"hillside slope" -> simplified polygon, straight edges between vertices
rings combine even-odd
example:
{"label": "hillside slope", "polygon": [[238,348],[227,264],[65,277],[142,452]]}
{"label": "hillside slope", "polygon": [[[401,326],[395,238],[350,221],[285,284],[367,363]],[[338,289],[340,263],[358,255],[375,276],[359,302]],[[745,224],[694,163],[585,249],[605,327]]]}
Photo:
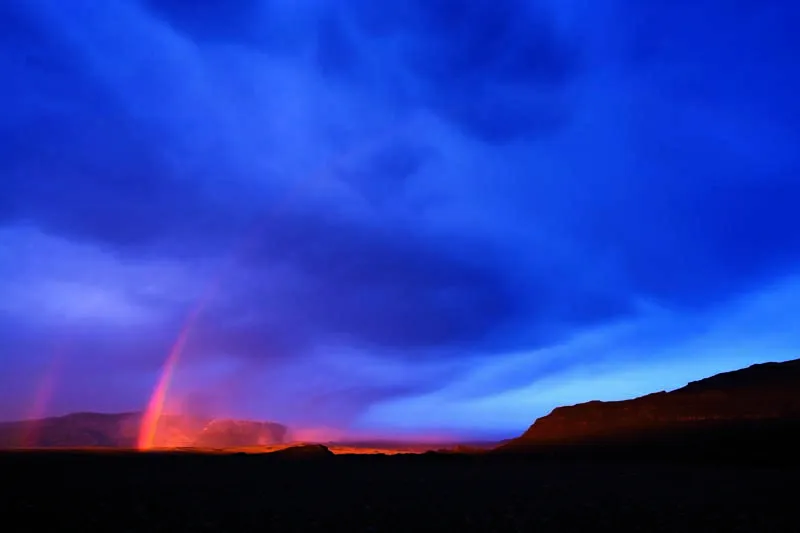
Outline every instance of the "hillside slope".
{"label": "hillside slope", "polygon": [[[538,419],[519,437],[500,447],[500,451],[522,451],[554,445],[589,443],[606,443],[627,444],[642,443],[670,445],[689,444],[695,446],[717,444],[726,439],[735,439],[737,444],[762,445],[794,433],[800,426],[800,359],[781,363],[765,363],[699,380],[671,392],[660,392],[629,400],[609,402],[594,401],[555,409],[548,415]],[[786,442],[771,442],[776,446],[787,446]]]}
{"label": "hillside slope", "polygon": [[[141,413],[104,414],[98,413],[75,413],[69,415],[38,420],[0,423],[0,448],[21,447],[90,447],[135,448],[141,419]],[[288,429],[279,423],[231,420],[211,420],[182,416],[163,416],[159,423],[154,445],[158,447],[197,447],[218,448],[278,444],[284,442]]]}

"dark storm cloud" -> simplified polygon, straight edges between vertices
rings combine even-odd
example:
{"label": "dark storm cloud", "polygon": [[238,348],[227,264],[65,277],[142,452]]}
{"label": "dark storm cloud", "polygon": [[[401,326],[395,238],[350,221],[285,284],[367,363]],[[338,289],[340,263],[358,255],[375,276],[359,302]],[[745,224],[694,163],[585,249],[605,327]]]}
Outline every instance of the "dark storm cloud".
{"label": "dark storm cloud", "polygon": [[346,0],[342,2],[318,2],[315,9],[254,0],[191,3],[180,0],[149,0],[146,4],[193,39],[203,42],[210,40],[246,45],[273,53],[301,55],[311,49],[322,73],[334,79],[363,83],[382,93],[384,99],[430,108],[482,140],[501,143],[521,137],[546,134],[560,127],[569,115],[568,105],[558,94],[581,67],[578,47],[557,31],[549,14],[538,3],[513,0],[459,2],[447,0],[374,2],[367,0]]}
{"label": "dark storm cloud", "polygon": [[[367,72],[383,91],[400,91],[402,96],[430,108],[484,141],[501,143],[521,137],[536,136],[553,132],[568,118],[569,109],[559,93],[570,82],[581,64],[577,47],[557,31],[550,16],[535,3],[513,0],[462,2],[445,0],[378,3],[363,0],[356,0],[346,5],[351,22],[373,45],[373,68]],[[325,67],[338,62],[346,74],[351,72],[356,51],[348,44],[355,38],[342,16],[339,29],[331,29],[333,22],[326,20],[323,36],[342,57],[331,57],[332,51],[327,51]],[[391,68],[405,71],[391,76]],[[388,65],[389,77],[381,71]],[[403,79],[413,80],[403,87]]]}
{"label": "dark storm cloud", "polygon": [[[629,162],[625,175],[612,180],[586,180],[582,193],[588,200],[568,224],[578,226],[581,240],[615,255],[631,283],[630,290],[683,309],[703,308],[792,272],[800,260],[800,239],[794,229],[800,225],[800,213],[795,207],[800,199],[800,158],[794,147],[800,139],[800,101],[794,96],[800,88],[800,80],[791,51],[800,48],[800,36],[790,28],[800,19],[800,8],[792,2],[721,2],[703,0],[696,2],[623,2],[629,17],[619,20],[624,31],[623,57],[635,59],[625,67],[642,83],[629,94],[632,111],[623,133]],[[644,85],[652,94],[645,100],[636,95]]]}
{"label": "dark storm cloud", "polygon": [[354,18],[365,33],[380,37],[400,36],[409,39],[409,47],[401,50],[401,57],[418,72],[438,84],[457,84],[469,90],[470,82],[481,85],[494,82],[527,83],[530,88],[550,84],[560,84],[569,79],[575,60],[567,40],[557,34],[550,16],[533,3],[514,0],[487,1],[481,0],[467,4],[452,0],[396,2],[380,5],[364,0],[356,0],[350,3]]}
{"label": "dark storm cloud", "polygon": [[339,174],[342,179],[356,187],[365,198],[376,206],[382,206],[403,200],[404,192],[417,173],[421,171],[433,159],[437,156],[435,149],[422,143],[398,139],[396,143],[382,147],[372,153],[361,162],[349,168],[340,169]]}
{"label": "dark storm cloud", "polygon": [[[624,0],[622,4],[628,15],[622,22],[627,29],[634,29],[628,35],[629,57],[639,62],[666,61],[690,50],[701,57],[716,55],[720,58],[726,56],[731,61],[752,58],[769,61],[777,56],[789,57],[798,38],[792,30],[800,11],[796,4],[785,0],[778,0],[721,2],[717,0],[699,0],[695,2],[672,2],[668,0],[660,0],[643,3],[632,0]],[[747,40],[756,35],[763,40],[760,46],[739,49],[737,54],[732,54],[729,46],[738,46],[737,40]],[[703,47],[693,46],[697,35],[705,40]],[[769,48],[769,53],[765,54],[765,46]]]}
{"label": "dark storm cloud", "polygon": [[645,70],[658,78],[663,93],[674,93],[690,104],[739,106],[738,112],[744,115],[759,113],[763,119],[773,122],[800,124],[800,106],[794,97],[800,76],[791,66],[795,60],[795,52],[800,44],[800,37],[794,29],[800,21],[800,5],[784,0],[721,2],[714,0],[701,0],[697,2],[639,2],[627,0],[622,3],[629,16],[620,21],[624,32],[622,56],[630,70]]}
{"label": "dark storm cloud", "polygon": [[[248,281],[220,272],[221,293],[248,295],[227,305],[212,298],[203,313],[209,316],[193,335],[192,345],[214,351],[276,358],[301,352],[326,339],[384,348],[418,350],[483,342],[503,323],[525,317],[578,323],[599,321],[626,308],[561,284],[533,283],[533,294],[514,285],[496,259],[504,251],[486,240],[467,236],[444,245],[409,220],[392,221],[348,214],[349,208],[305,201],[303,194],[316,185],[304,184],[293,193],[272,185],[268,175],[255,187],[239,169],[226,164],[224,149],[203,159],[203,165],[176,165],[180,144],[173,134],[118,94],[135,91],[101,72],[96,76],[85,55],[51,39],[35,41],[40,56],[52,64],[72,65],[66,78],[60,69],[44,69],[39,77],[25,76],[20,91],[41,98],[28,104],[26,120],[6,131],[7,196],[19,220],[32,220],[49,232],[97,243],[119,253],[191,257],[219,255],[247,270]],[[390,6],[390,10],[411,8],[405,29],[398,19],[371,21],[370,6],[355,3],[340,11],[325,10],[331,30],[348,21],[360,50],[372,30],[363,24],[391,25],[386,31],[406,33],[413,45],[398,58],[401,68],[426,81],[426,94],[442,102],[468,101],[476,95],[460,95],[461,87],[484,83],[551,85],[567,80],[569,67],[559,59],[559,43],[540,15],[526,12],[515,18],[515,2],[477,4],[459,15],[455,30],[442,23],[448,6]],[[330,172],[377,210],[403,204],[410,184],[437,154],[436,148],[411,137],[375,149],[356,163],[336,166]],[[234,37],[250,35],[241,25],[258,24],[258,13],[268,5],[248,2],[227,4],[205,3],[190,11],[183,2],[150,2],[147,7],[196,42],[237,41]],[[268,270],[276,265],[293,273],[293,280],[274,279]],[[431,63],[420,63],[417,47],[431,48]],[[353,82],[370,82],[364,63]],[[72,92],[49,93],[62,80]],[[390,59],[393,52],[376,48],[382,62]],[[67,109],[55,114],[41,102]],[[531,326],[529,336],[541,336],[540,328]],[[30,23],[43,23],[27,11]],[[349,53],[331,45],[330,53]],[[486,41],[488,49],[483,54],[478,43]],[[467,120],[487,115],[482,110]],[[512,122],[527,112],[521,108]],[[274,284],[285,285],[276,295]],[[496,118],[501,111],[489,106]]]}
{"label": "dark storm cloud", "polygon": [[795,230],[800,224],[800,213],[796,207],[800,192],[800,175],[739,177],[731,176],[720,178],[698,174],[696,183],[648,180],[645,190],[632,189],[624,204],[631,206],[624,211],[611,209],[602,222],[586,229],[586,240],[598,242],[617,242],[624,247],[623,265],[635,290],[652,296],[667,304],[682,307],[703,307],[716,302],[737,291],[751,289],[766,279],[788,274],[800,258],[800,237]]}
{"label": "dark storm cloud", "polygon": [[359,45],[359,36],[356,28],[343,16],[341,11],[331,9],[319,17],[315,26],[316,33],[314,46],[315,54],[315,60],[323,75],[334,78],[357,79],[360,73],[360,68],[365,60],[368,52]]}
{"label": "dark storm cloud", "polygon": [[9,156],[4,158],[4,172],[8,179],[4,188],[12,210],[21,218],[32,217],[47,230],[81,239],[97,240],[123,249],[150,245],[178,230],[188,233],[202,232],[209,238],[218,224],[212,218],[222,219],[220,207],[214,205],[215,201],[197,190],[196,184],[172,175],[161,155],[129,119],[112,116],[113,111],[96,110],[91,113],[65,119],[51,116],[15,129],[2,137]]}
{"label": "dark storm cloud", "polygon": [[[467,259],[457,257],[466,250],[447,250],[417,235],[415,230],[399,226],[372,226],[339,219],[323,212],[297,217],[285,214],[271,216],[237,260],[252,276],[247,293],[232,302],[230,312],[221,309],[219,318],[208,320],[215,325],[225,324],[225,315],[275,316],[256,325],[241,326],[252,331],[249,336],[243,331],[231,337],[252,338],[252,332],[262,331],[254,336],[270,342],[270,330],[285,338],[293,333],[320,340],[340,337],[352,342],[394,348],[422,348],[479,339],[508,318],[521,312],[518,296],[487,252],[480,253],[480,243],[474,240],[471,251],[476,257]],[[293,274],[288,280],[274,279],[269,267],[284,267]],[[236,283],[235,274],[223,282]],[[283,289],[276,293],[275,283]],[[219,333],[224,336],[228,325]]]}
{"label": "dark storm cloud", "polygon": [[[247,188],[239,178],[216,184],[213,174],[232,171],[223,165],[187,172],[171,163],[174,140],[166,132],[143,120],[120,103],[110,86],[98,84],[54,38],[28,31],[21,33],[17,62],[37,75],[21,76],[15,95],[39,95],[25,121],[4,130],[8,212],[37,221],[51,232],[98,241],[119,250],[134,247],[141,252],[164,240],[172,253],[192,243],[193,252],[229,254],[253,268],[281,263],[302,277],[281,302],[285,317],[247,332],[237,326],[230,334],[245,351],[281,352],[305,344],[296,337],[339,335],[371,344],[408,348],[479,341],[497,326],[525,315],[532,322],[594,323],[630,312],[629,295],[603,296],[549,280],[531,283],[528,291],[519,291],[492,258],[498,250],[469,238],[458,249],[443,247],[411,226],[347,217],[312,204],[281,207],[273,188]],[[295,17],[315,28],[321,69],[354,85],[387,91],[376,64],[410,82],[391,89],[402,93],[414,84],[421,89],[411,102],[434,109],[490,143],[546,126],[551,100],[543,106],[517,97],[563,90],[579,66],[579,53],[559,34],[544,11],[526,3],[504,0],[497,2],[400,2],[379,5],[361,1],[325,6],[321,13]],[[585,214],[575,217],[583,243],[614,243],[624,251],[621,261],[633,291],[678,303],[713,300],[733,290],[743,277],[760,275],[791,244],[791,212],[792,180],[717,184],[698,173],[692,181],[658,176],[621,189],[623,196],[601,183]],[[152,0],[144,5],[194,40],[263,46],[249,37],[272,34],[264,29],[277,5],[256,1],[190,3]],[[436,155],[421,142],[400,142],[380,149],[357,166],[339,169],[336,175],[377,206],[402,199],[410,180]],[[748,239],[728,238],[728,229],[748,213],[753,221],[735,233]],[[27,50],[34,51],[39,63],[26,64]],[[66,94],[50,92],[61,82],[69,88]],[[36,25],[18,16],[15,27]],[[670,265],[666,275],[651,265]],[[288,336],[286,326],[303,333]],[[761,226],[769,237],[756,237]],[[64,109],[53,113],[54,102]]]}
{"label": "dark storm cloud", "polygon": [[270,17],[264,16],[270,14],[265,8],[270,3],[259,0],[139,0],[146,6],[180,31],[190,34],[193,38],[215,42],[234,42],[252,45],[268,45],[272,32],[276,28],[267,26]]}
{"label": "dark storm cloud", "polygon": [[[236,326],[212,335],[218,342],[206,345],[259,354],[284,354],[309,344],[309,337],[338,335],[379,346],[420,347],[479,337],[515,311],[514,296],[490,260],[462,260],[446,249],[418,236],[413,227],[391,227],[375,221],[351,220],[302,201],[276,206],[269,188],[251,190],[235,179],[219,183],[203,172],[184,172],[169,163],[175,149],[172,137],[136,116],[90,74],[76,69],[80,62],[64,56],[70,50],[54,43],[36,41],[39,55],[52,64],[73,64],[67,75],[53,67],[21,78],[9,97],[19,105],[22,92],[29,97],[18,124],[7,125],[3,132],[3,197],[10,200],[10,211],[19,221],[31,221],[50,233],[95,243],[118,252],[141,254],[166,253],[220,254],[246,263],[251,268],[279,264],[299,273],[303,280],[283,302],[263,301],[264,307],[283,305],[297,319],[292,323],[283,318],[271,328],[257,322],[255,327]],[[359,170],[346,172],[353,183],[374,187],[371,196],[402,193],[404,179],[422,163],[414,149],[390,148],[380,151]],[[16,49],[5,50],[16,61],[27,52],[23,40]],[[224,279],[225,290],[235,291],[237,279]],[[369,173],[383,185],[372,186],[361,173]],[[67,92],[51,92],[60,82],[68,86]],[[250,247],[241,243],[258,242],[257,251]]]}
{"label": "dark storm cloud", "polygon": [[172,162],[170,139],[161,131],[132,114],[121,105],[113,89],[99,83],[89,66],[55,33],[47,33],[43,22],[28,11],[7,6],[5,24],[16,31],[3,34],[10,41],[4,49],[0,61],[12,72],[1,92],[8,118],[0,126],[0,170],[3,174],[2,193],[4,210],[20,220],[33,220],[49,231],[81,239],[97,240],[121,249],[151,245],[180,229],[184,234],[204,234],[207,238],[218,233],[220,219],[230,223],[237,212],[222,213],[225,196],[216,191],[212,198],[200,187],[208,175],[181,175]]}
{"label": "dark storm cloud", "polygon": [[[444,246],[412,225],[360,218],[300,200],[288,208],[279,205],[275,188],[247,186],[240,171],[212,158],[212,166],[187,170],[174,164],[175,138],[122,103],[109,84],[101,84],[82,59],[17,11],[11,25],[18,29],[16,50],[3,57],[20,72],[9,96],[27,104],[18,108],[19,120],[4,127],[5,211],[60,234],[97,241],[112,248],[145,251],[164,241],[172,252],[189,247],[193,252],[230,254],[257,271],[260,265],[286,265],[303,279],[281,303],[305,335],[345,335],[369,343],[416,347],[478,340],[506,321],[526,316],[534,323],[547,320],[589,323],[629,313],[630,295],[603,296],[548,279],[520,291],[493,257],[505,250],[468,237],[460,246]],[[285,16],[316,30],[319,67],[360,91],[367,88],[411,95],[408,103],[432,109],[489,143],[551,129],[559,121],[548,113],[580,66],[580,54],[540,6],[512,0],[488,2],[350,2],[320,6],[321,10],[284,9],[270,2],[191,2],[151,0],[142,5],[196,42],[234,42],[260,48],[256,35],[281,36],[266,27]],[[746,278],[757,279],[781,260],[791,261],[797,244],[789,228],[796,222],[789,200],[797,195],[793,177],[715,181],[706,177],[715,167],[696,154],[684,157],[691,170],[685,179],[641,172],[641,181],[620,188],[599,182],[583,213],[576,211],[577,236],[590,247],[610,243],[623,253],[619,260],[632,291],[676,303],[713,301],[735,289]],[[401,202],[411,180],[437,155],[422,142],[401,142],[382,148],[355,167],[336,169],[336,175],[374,205]],[[298,344],[277,339],[279,333],[243,334],[236,336],[274,346]],[[240,240],[258,244],[238,257]],[[592,180],[574,186],[591,191]],[[540,195],[534,182],[527,195]],[[214,181],[220,173],[235,178]],[[388,91],[394,78],[403,82]]]}
{"label": "dark storm cloud", "polygon": [[[593,326],[636,317],[648,303],[684,313],[706,311],[796,270],[800,257],[797,137],[800,83],[789,48],[800,43],[787,26],[798,10],[787,2],[603,2],[585,8],[585,35],[571,33],[553,16],[563,5],[517,1],[228,1],[144,0],[108,3],[35,0],[0,4],[0,222],[7,228],[35,226],[71,245],[87,244],[129,264],[162,259],[177,262],[192,285],[218,287],[211,299],[195,301],[176,287],[151,292],[151,273],[124,283],[118,301],[102,301],[78,337],[88,376],[110,369],[103,356],[145,373],[155,370],[193,308],[204,307],[190,337],[187,360],[205,364],[231,356],[280,365],[332,345],[364,350],[383,363],[390,355],[423,368],[440,360],[539,348],[557,345]],[[396,384],[417,373],[417,366],[390,384],[331,384],[309,399],[309,410],[326,404],[354,410],[373,402],[430,389],[431,383]],[[129,348],[118,345],[129,337],[101,325],[104,305],[155,317]],[[49,349],[35,339],[48,325],[30,326],[21,337],[5,318],[0,324],[3,349],[17,357]],[[59,273],[21,280],[34,289]],[[94,258],[76,270],[100,274]],[[224,265],[209,275],[203,260]],[[392,133],[376,142],[376,130]],[[579,358],[593,358],[591,345]]]}

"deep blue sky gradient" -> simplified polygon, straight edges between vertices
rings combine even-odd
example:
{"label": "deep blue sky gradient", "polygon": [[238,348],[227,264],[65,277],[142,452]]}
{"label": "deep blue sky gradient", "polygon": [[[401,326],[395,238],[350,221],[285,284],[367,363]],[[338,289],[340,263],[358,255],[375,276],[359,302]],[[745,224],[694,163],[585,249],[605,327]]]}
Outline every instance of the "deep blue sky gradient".
{"label": "deep blue sky gradient", "polygon": [[557,405],[593,399],[622,399],[760,361],[794,359],[800,349],[800,133],[799,6],[790,0],[606,0],[594,2],[543,0],[118,0],[5,0],[0,7],[0,420],[84,410],[141,410],[188,312],[203,302],[170,396],[170,408],[285,421],[298,427],[508,437]]}

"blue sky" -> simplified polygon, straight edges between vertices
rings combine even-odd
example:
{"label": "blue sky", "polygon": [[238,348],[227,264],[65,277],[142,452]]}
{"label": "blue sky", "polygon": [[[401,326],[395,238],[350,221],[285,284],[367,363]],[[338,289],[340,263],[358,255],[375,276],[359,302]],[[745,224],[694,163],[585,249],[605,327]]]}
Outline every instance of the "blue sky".
{"label": "blue sky", "polygon": [[10,0],[0,4],[0,339],[0,419],[84,411],[141,410],[188,315],[198,310],[169,395],[169,409],[281,420],[297,427],[370,432],[447,432],[471,436],[512,436],[555,406],[593,399],[619,399],[681,385],[691,379],[757,362],[796,358],[800,340],[791,319],[800,311],[800,101],[798,6],[787,1],[683,1],[361,0]]}

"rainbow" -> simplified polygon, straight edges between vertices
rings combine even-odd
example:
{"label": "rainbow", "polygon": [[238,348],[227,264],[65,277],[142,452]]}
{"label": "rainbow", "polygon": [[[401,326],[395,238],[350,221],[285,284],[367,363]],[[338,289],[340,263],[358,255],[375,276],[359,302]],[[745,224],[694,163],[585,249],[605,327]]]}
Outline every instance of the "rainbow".
{"label": "rainbow", "polygon": [[137,442],[137,449],[143,451],[153,449],[159,422],[162,415],[168,392],[177,366],[195,322],[204,306],[200,303],[189,315],[171,348],[160,373],[159,378],[149,400],[140,425]]}
{"label": "rainbow", "polygon": [[40,420],[45,417],[57,386],[57,382],[69,347],[70,342],[66,341],[64,343],[56,347],[54,354],[40,379],[34,395],[33,401],[26,417],[29,422],[23,432],[20,443],[23,447],[36,446]]}

